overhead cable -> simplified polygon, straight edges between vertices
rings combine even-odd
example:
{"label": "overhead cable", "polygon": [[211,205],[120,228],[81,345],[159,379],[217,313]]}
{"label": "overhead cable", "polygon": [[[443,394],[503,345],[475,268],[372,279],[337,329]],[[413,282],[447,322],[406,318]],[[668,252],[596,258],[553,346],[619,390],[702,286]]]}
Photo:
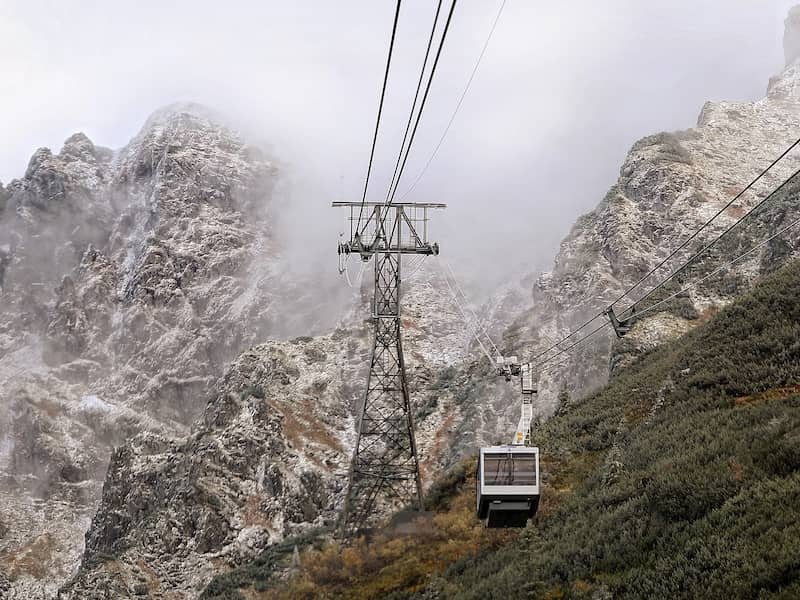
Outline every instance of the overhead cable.
{"label": "overhead cable", "polygon": [[534,361],[543,356],[564,342],[568,340],[587,327],[597,319],[603,316],[603,312],[600,312],[582,324],[582,325],[572,331],[567,335],[560,339],[544,350],[535,355],[531,360]]}
{"label": "overhead cable", "polygon": [[436,29],[438,23],[442,0],[438,0],[436,11],[421,69],[415,93],[401,145],[397,158],[393,174],[388,187],[385,202],[388,202],[391,191],[398,173],[398,170],[410,129],[423,81]]}
{"label": "overhead cable", "polygon": [[406,198],[419,182],[436,156],[469,90],[476,73],[486,51],[504,8],[507,0],[502,1],[479,56],[474,66],[466,85],[446,126],[432,153],[412,184],[399,200],[401,201]]}
{"label": "overhead cable", "polygon": [[409,156],[427,100],[444,45],[457,1],[453,0],[451,4],[437,51],[426,86],[425,90],[408,143],[395,183],[387,204],[391,204],[393,202]]}
{"label": "overhead cable", "polygon": [[[668,256],[657,265],[646,275],[639,280],[611,303],[611,307],[625,297],[693,240],[705,228],[725,210],[744,194],[772,168],[800,143],[799,138],[791,145],[729,202],[702,226],[698,229]],[[800,170],[794,172],[791,176],[753,207],[745,214],[708,244],[696,253],[677,269],[638,300],[625,309],[626,312],[647,298],[686,268],[697,258],[713,246],[725,235],[737,226],[777,193],[791,181],[800,171]],[[577,334],[599,318],[604,317],[604,313],[601,311],[544,350],[535,355],[532,360],[537,360]]]}
{"label": "overhead cable", "polygon": [[764,205],[768,201],[785,187],[796,177],[800,174],[800,168],[794,172],[794,173],[732,224],[716,237],[688,259],[678,268],[638,300],[624,310],[629,310],[650,296],[664,285],[686,269],[691,263],[719,242],[722,237],[726,235]]}
{"label": "overhead cable", "polygon": [[[680,290],[675,292],[644,309],[635,313],[636,318],[640,318],[672,300],[684,294],[708,280],[722,271],[727,269],[786,232],[800,225],[800,219],[797,219],[735,258],[721,265],[700,279],[689,284]],[[576,342],[543,360],[535,364],[534,367],[540,367],[550,362],[560,355],[570,351],[583,343],[610,323],[607,321]],[[778,192],[791,180],[800,173],[800,169],[771,193],[767,198]],[[540,352],[531,362],[544,354]],[[595,319],[586,322],[583,327]],[[568,338],[565,338],[558,343],[562,343]],[[578,330],[569,334],[574,335]],[[733,228],[732,225],[726,232]]]}
{"label": "overhead cable", "polygon": [[444,281],[452,297],[457,309],[461,313],[464,325],[470,330],[482,351],[492,365],[494,365],[495,360],[486,348],[479,336],[476,328],[471,327],[466,313],[461,304],[458,297],[443,270],[440,263],[437,263],[443,276]]}
{"label": "overhead cable", "polygon": [[384,77],[372,145],[368,167],[356,229],[358,232],[360,225],[365,205],[368,187],[375,150],[387,85],[394,45],[401,4],[401,0],[397,0],[395,13]]}
{"label": "overhead cable", "polygon": [[800,218],[788,225],[777,232],[732,260],[720,266],[700,279],[688,285],[680,290],[644,309],[640,312],[635,313],[638,318],[652,311],[677,297],[682,295],[701,284],[720,272],[732,266],[736,263],[767,244],[784,233],[800,224]]}
{"label": "overhead cable", "polygon": [[573,349],[587,341],[590,338],[609,325],[609,322],[606,321],[580,339],[565,348],[545,359],[533,365],[533,368],[536,369],[550,362],[559,356]]}
{"label": "overhead cable", "polygon": [[462,289],[449,262],[440,257],[441,261],[449,272],[453,282],[456,291],[460,293],[465,306],[472,316],[476,325],[484,335],[493,349],[497,357],[501,355],[498,348],[474,311],[470,308],[468,299]]}

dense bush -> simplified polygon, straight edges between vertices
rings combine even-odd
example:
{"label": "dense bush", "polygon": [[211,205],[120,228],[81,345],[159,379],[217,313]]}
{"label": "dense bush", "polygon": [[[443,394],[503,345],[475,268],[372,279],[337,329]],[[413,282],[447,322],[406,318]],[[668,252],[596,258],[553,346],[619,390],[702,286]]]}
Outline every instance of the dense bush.
{"label": "dense bush", "polygon": [[265,392],[263,386],[256,384],[247,387],[242,390],[240,395],[243,400],[252,397],[259,399],[265,399]]}

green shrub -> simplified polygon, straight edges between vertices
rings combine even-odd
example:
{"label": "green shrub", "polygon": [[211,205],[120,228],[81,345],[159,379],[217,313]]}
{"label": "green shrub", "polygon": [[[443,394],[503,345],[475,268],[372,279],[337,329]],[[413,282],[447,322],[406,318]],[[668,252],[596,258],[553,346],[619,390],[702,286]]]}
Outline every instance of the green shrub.
{"label": "green shrub", "polygon": [[255,384],[247,387],[243,389],[240,395],[243,400],[249,397],[254,397],[260,399],[264,399],[266,395],[263,387],[259,384]]}
{"label": "green shrub", "polygon": [[[568,403],[536,431],[544,468],[543,507],[534,524],[508,545],[463,558],[450,566],[432,586],[441,598],[591,597],[638,598],[793,598],[800,587],[800,361],[800,263],[795,262],[770,278],[708,322],[679,339],[639,358],[633,366],[621,370],[608,387],[579,403]],[[614,458],[615,478],[603,477],[600,465]]]}

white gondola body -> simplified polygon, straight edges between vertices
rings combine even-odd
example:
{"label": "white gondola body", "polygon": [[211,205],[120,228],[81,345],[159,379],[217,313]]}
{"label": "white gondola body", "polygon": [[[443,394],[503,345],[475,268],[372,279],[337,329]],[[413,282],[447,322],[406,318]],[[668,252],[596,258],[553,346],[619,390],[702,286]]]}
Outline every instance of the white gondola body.
{"label": "white gondola body", "polygon": [[524,527],[529,519],[535,514],[538,508],[540,492],[539,469],[539,448],[519,445],[480,448],[477,478],[477,515],[489,527]]}

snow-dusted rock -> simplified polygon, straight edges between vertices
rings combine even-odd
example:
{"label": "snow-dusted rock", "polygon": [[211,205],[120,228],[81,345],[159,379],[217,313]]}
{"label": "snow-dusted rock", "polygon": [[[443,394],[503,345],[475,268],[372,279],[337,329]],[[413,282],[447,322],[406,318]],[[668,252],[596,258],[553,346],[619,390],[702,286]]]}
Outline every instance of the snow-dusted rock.
{"label": "snow-dusted rock", "polygon": [[[506,349],[525,358],[535,356],[603,310],[681,244],[797,139],[800,128],[800,74],[796,63],[790,63],[782,73],[771,80],[767,97],[752,103],[709,102],[702,108],[696,129],[650,136],[635,143],[622,165],[619,178],[594,211],[580,217],[562,243],[551,271],[540,275],[532,287],[532,304],[505,333]],[[621,343],[616,343],[610,327],[548,364],[540,382],[539,409],[543,415],[551,414],[563,389],[578,397],[607,381],[610,365],[615,367],[640,353],[682,333],[752,284],[758,276],[798,250],[796,230],[791,232],[758,249],[736,265],[639,320]],[[675,279],[671,292],[678,290],[753,247],[774,232],[798,219],[798,182],[794,181],[717,247]],[[618,313],[643,295],[800,168],[800,150],[793,151],[695,240],[614,307]],[[604,321],[599,319],[546,357],[579,339]],[[637,308],[640,312],[654,302],[648,299]]]}
{"label": "snow-dusted rock", "polygon": [[[293,273],[272,230],[270,194],[276,173],[272,163],[197,107],[185,106],[157,112],[133,141],[116,155],[95,147],[83,136],[73,136],[58,155],[37,150],[25,177],[0,190],[0,352],[0,496],[0,590],[22,597],[44,596],[76,573],[63,587],[64,597],[197,597],[209,580],[289,534],[334,521],[341,505],[371,344],[367,307],[371,281],[367,275],[351,310],[334,329],[321,315],[319,297]],[[579,218],[563,242],[551,270],[498,293],[482,316],[504,353],[530,358],[606,307],[712,215],[797,137],[800,126],[800,81],[793,42],[787,41],[787,69],[771,80],[766,98],[754,103],[706,103],[693,130],[648,136],[635,144],[621,167],[619,179],[594,211]],[[518,418],[516,386],[495,378],[429,259],[403,290],[404,344],[425,482],[475,446],[506,441]],[[620,343],[606,331],[560,358],[541,379],[539,412],[549,415],[564,390],[575,397],[606,381],[611,369],[692,327],[798,248],[795,236],[764,246],[737,265],[642,319]],[[798,216],[798,185],[792,184],[767,209],[717,250],[713,266],[704,263],[686,272],[689,279],[705,275],[721,260],[743,251]],[[800,153],[794,153],[698,239],[700,244],[724,229],[798,167]],[[638,298],[697,247],[695,243],[631,295]]]}

